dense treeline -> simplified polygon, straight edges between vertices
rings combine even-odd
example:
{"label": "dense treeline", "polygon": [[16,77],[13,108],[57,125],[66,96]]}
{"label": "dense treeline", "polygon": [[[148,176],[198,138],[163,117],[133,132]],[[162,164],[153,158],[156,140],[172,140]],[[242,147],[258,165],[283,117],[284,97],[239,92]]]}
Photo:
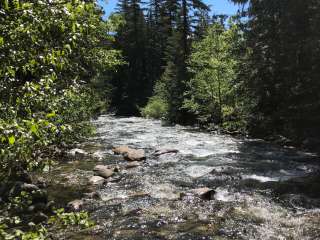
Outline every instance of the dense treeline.
{"label": "dense treeline", "polygon": [[115,88],[113,102],[120,114],[135,114],[139,112],[139,108],[147,104],[148,98],[152,96],[155,84],[164,73],[171,79],[166,79],[168,86],[168,93],[172,98],[167,102],[171,104],[170,111],[170,117],[174,120],[182,120],[180,115],[183,99],[181,98],[185,89],[185,80],[188,75],[186,61],[190,52],[191,43],[196,34],[200,35],[201,30],[194,26],[207,15],[209,8],[199,0],[189,1],[185,0],[179,1],[155,0],[143,4],[139,1],[131,0],[122,0],[119,4],[119,8],[118,12],[123,19],[124,23],[115,36],[115,47],[122,51],[124,59],[128,62],[118,72],[113,79],[113,84]]}
{"label": "dense treeline", "polygon": [[[118,51],[112,50],[110,46],[113,38],[109,33],[115,30],[115,22],[103,22],[102,17],[103,13],[95,1],[86,1],[74,0],[70,1],[58,0],[53,1],[41,0],[37,1],[27,0],[0,0],[0,7],[0,180],[0,239],[46,239],[46,230],[40,226],[40,231],[28,218],[24,211],[32,204],[32,198],[19,188],[24,183],[31,183],[29,172],[36,170],[41,170],[52,161],[57,149],[88,135],[92,132],[92,128],[88,122],[97,109],[105,104],[95,86],[100,86],[105,72],[110,71],[122,62]],[[25,220],[33,230],[25,233],[21,230]],[[24,220],[20,219],[17,213],[22,213]],[[42,194],[43,192],[32,191],[33,194]],[[82,221],[80,214],[77,219]]]}
{"label": "dense treeline", "polygon": [[314,144],[320,134],[318,125],[320,113],[319,80],[319,18],[319,1],[306,1],[266,0],[260,1],[236,0],[232,2],[243,5],[242,10],[236,17],[216,16],[210,17],[209,7],[200,1],[177,1],[155,0],[142,3],[140,1],[122,0],[119,5],[117,16],[124,20],[120,31],[116,32],[115,48],[121,50],[127,62],[112,79],[114,90],[113,106],[119,114],[140,114],[148,117],[165,118],[172,122],[187,124],[197,123],[207,126],[213,123],[218,124],[230,131],[243,131],[260,137],[275,136],[283,136],[299,143]]}
{"label": "dense treeline", "polygon": [[249,97],[249,109],[250,117],[248,126],[251,132],[262,137],[269,134],[280,134],[308,145],[313,145],[320,136],[319,122],[320,118],[320,84],[319,80],[320,74],[319,56],[320,52],[320,31],[319,27],[320,19],[320,2],[297,0],[293,1],[283,0],[279,1],[274,0],[250,1],[248,12],[249,19],[246,30],[246,41],[248,52],[242,73],[245,84],[247,96]]}

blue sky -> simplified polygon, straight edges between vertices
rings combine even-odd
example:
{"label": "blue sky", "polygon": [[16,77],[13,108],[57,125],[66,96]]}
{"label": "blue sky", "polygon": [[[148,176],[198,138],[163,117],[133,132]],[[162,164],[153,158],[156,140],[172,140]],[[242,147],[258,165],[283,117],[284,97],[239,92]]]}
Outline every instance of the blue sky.
{"label": "blue sky", "polygon": [[[205,3],[211,6],[212,12],[216,14],[226,14],[231,15],[236,13],[238,9],[238,6],[234,5],[234,4],[227,0],[204,0]],[[106,2],[102,0],[99,0],[100,5],[104,8],[105,11],[107,16],[114,10],[118,0],[108,0],[108,4],[104,3]]]}

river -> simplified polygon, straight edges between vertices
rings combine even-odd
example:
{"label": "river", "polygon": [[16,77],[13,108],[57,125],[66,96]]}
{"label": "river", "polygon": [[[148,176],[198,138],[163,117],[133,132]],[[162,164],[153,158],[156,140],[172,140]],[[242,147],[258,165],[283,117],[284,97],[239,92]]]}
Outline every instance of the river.
{"label": "river", "polygon": [[[125,239],[129,240],[142,239],[177,239],[181,240],[230,239],[290,239],[295,240],[320,239],[320,195],[319,158],[313,154],[277,146],[258,139],[235,138],[230,136],[213,133],[206,133],[190,127],[178,126],[162,126],[160,121],[133,117],[127,118],[120,118],[108,115],[103,115],[93,122],[97,127],[97,136],[82,144],[78,147],[99,156],[99,160],[81,160],[53,173],[55,177],[68,175],[66,168],[72,170],[73,177],[68,176],[69,180],[84,177],[90,176],[92,168],[96,163],[117,166],[120,170],[112,181],[96,189],[100,199],[91,199],[81,192],[92,188],[80,188],[71,197],[83,197],[86,202],[86,208],[97,223],[96,231],[74,235],[73,239]],[[133,148],[146,150],[147,159],[138,167],[128,169],[124,168],[127,163],[122,157],[113,155],[112,146],[128,145]],[[208,188],[212,190],[208,199],[202,199],[191,193],[197,188]],[[178,153],[165,154],[157,157],[152,154],[156,149],[177,149]],[[61,189],[57,192],[61,194]]]}

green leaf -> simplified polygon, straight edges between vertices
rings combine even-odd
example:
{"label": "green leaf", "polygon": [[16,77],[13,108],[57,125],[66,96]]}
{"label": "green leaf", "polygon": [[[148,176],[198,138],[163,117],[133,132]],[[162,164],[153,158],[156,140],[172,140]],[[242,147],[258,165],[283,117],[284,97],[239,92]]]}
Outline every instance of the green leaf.
{"label": "green leaf", "polygon": [[8,0],[4,0],[4,6],[5,10],[8,10],[9,8],[9,4]]}
{"label": "green leaf", "polygon": [[48,118],[52,118],[56,116],[56,113],[54,112],[50,113],[49,113],[45,116]]}
{"label": "green leaf", "polygon": [[10,145],[13,145],[15,142],[15,137],[13,135],[9,137],[8,140]]}
{"label": "green leaf", "polygon": [[30,130],[31,132],[35,134],[35,135],[39,137],[39,135],[38,126],[36,124],[32,124],[34,125],[31,125]]}

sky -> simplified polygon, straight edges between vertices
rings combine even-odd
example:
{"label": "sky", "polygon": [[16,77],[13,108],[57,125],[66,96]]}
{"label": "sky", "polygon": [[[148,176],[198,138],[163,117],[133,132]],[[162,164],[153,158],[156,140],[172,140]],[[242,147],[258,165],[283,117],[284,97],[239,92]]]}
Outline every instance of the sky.
{"label": "sky", "polygon": [[[217,14],[224,14],[231,15],[236,13],[238,9],[239,8],[228,0],[204,0],[205,3],[211,6],[212,12],[212,13]],[[101,0],[99,0],[100,5],[103,7],[107,17],[108,16],[111,15],[110,14],[115,8],[117,4],[118,0],[110,0],[106,1],[108,2],[106,5],[105,1]]]}

